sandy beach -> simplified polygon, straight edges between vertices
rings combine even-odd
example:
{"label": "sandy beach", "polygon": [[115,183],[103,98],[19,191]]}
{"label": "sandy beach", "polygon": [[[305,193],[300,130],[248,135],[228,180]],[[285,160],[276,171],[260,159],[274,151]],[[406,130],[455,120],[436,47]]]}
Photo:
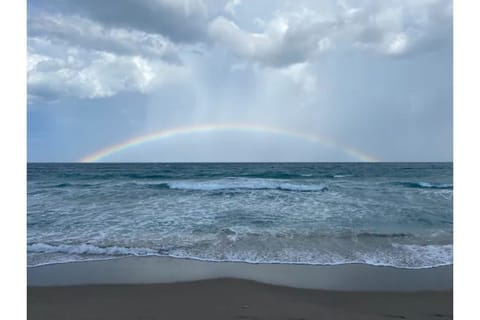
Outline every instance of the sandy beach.
{"label": "sandy beach", "polygon": [[453,319],[452,266],[413,270],[361,265],[320,266],[273,264],[256,264],[196,261],[194,260],[152,257],[120,259],[59,264],[28,268],[27,310],[29,319]]}
{"label": "sandy beach", "polygon": [[354,292],[301,289],[269,285],[251,281],[234,279],[219,279],[167,284],[66,286],[62,287],[28,287],[28,319],[207,319],[369,319],[452,319],[452,291],[403,293],[395,292]]}

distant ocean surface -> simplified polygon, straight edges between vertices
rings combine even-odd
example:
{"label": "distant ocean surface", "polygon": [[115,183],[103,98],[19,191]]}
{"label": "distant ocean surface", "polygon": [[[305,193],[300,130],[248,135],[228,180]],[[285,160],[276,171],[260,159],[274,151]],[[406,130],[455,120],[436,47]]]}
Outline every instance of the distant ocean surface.
{"label": "distant ocean surface", "polygon": [[452,163],[179,163],[106,163],[90,164],[28,163],[27,249],[29,266],[75,261],[105,259],[134,255],[139,256],[155,255],[218,261],[238,261],[254,263],[289,263],[327,265],[358,263],[406,268],[424,268],[452,264],[453,203]]}

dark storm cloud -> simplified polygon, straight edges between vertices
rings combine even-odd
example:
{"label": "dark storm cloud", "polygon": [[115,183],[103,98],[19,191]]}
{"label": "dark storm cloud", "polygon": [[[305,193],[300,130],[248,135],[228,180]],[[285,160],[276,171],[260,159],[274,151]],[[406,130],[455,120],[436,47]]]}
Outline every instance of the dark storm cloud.
{"label": "dark storm cloud", "polygon": [[124,0],[120,1],[116,0],[84,0],[80,1],[72,0],[52,0],[43,4],[37,1],[30,1],[29,5],[36,5],[44,7],[54,12],[79,15],[96,21],[106,26],[120,28],[135,29],[150,33],[160,34],[176,42],[196,42],[205,40],[208,15],[208,7],[201,1],[149,0],[144,1],[132,0]]}

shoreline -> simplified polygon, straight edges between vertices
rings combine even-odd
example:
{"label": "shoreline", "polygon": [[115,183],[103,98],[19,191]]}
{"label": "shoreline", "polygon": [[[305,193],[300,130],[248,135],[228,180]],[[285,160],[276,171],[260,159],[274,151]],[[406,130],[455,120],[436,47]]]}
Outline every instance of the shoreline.
{"label": "shoreline", "polygon": [[199,319],[219,320],[228,319],[260,320],[265,319],[303,320],[324,319],[366,319],[371,320],[413,319],[440,320],[453,319],[453,265],[428,269],[401,269],[357,264],[329,266],[275,264],[256,264],[229,262],[210,262],[164,257],[126,257],[126,258],[84,262],[64,263],[27,268],[27,309],[28,319],[56,320],[65,319],[75,320],[96,319],[108,320],[137,319],[149,320],[158,319],[182,320]]}
{"label": "shoreline", "polygon": [[52,262],[42,263],[34,265],[27,265],[27,269],[34,268],[54,265],[76,263],[82,263],[100,261],[118,260],[132,258],[149,258],[153,257],[158,258],[174,259],[192,261],[198,261],[210,263],[233,263],[257,265],[291,265],[327,267],[349,265],[363,265],[375,267],[382,267],[403,270],[413,270],[432,269],[440,267],[449,267],[453,266],[453,263],[447,263],[429,266],[415,267],[405,267],[383,264],[374,264],[359,262],[325,263],[292,262],[288,261],[284,262],[278,261],[259,262],[242,260],[223,260],[207,259],[185,256],[156,255],[152,254],[153,255],[136,255],[114,256],[106,258],[99,258],[80,260],[69,260]]}
{"label": "shoreline", "polygon": [[267,284],[307,289],[351,291],[447,291],[453,289],[453,265],[416,269],[407,269],[385,266],[378,266],[362,264],[320,265],[274,263],[268,264],[256,264],[244,262],[216,262],[191,259],[151,256],[142,257],[126,257],[111,259],[70,262],[27,267],[27,283],[28,287],[41,286],[98,285],[109,284],[142,284],[171,283],[228,278],[249,280]]}

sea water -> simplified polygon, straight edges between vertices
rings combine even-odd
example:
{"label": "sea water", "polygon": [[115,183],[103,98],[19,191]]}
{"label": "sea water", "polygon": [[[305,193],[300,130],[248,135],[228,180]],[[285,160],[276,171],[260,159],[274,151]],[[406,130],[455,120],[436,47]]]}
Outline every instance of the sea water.
{"label": "sea water", "polygon": [[28,265],[33,265],[134,256],[156,255],[217,261],[237,261],[253,263],[287,263],[328,265],[358,263],[406,268],[424,268],[452,264],[453,203],[452,163],[99,163],[90,164],[28,163],[27,234]]}

